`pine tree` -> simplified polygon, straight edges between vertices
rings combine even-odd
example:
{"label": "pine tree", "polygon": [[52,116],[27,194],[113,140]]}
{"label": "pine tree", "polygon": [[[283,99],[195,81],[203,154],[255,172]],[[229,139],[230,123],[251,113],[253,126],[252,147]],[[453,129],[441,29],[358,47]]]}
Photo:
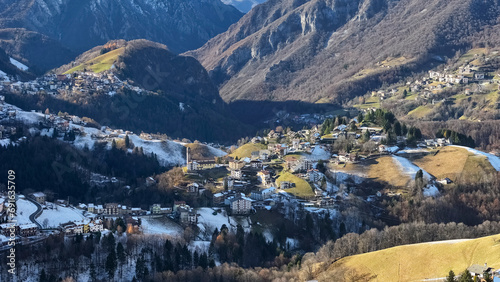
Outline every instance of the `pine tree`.
{"label": "pine tree", "polygon": [[371,137],[370,131],[369,130],[365,130],[363,134],[362,140],[365,142],[369,141]]}
{"label": "pine tree", "polygon": [[125,146],[126,148],[130,148],[130,140],[128,134],[125,136]]}
{"label": "pine tree", "polygon": [[115,271],[117,267],[117,261],[116,254],[114,249],[114,247],[108,255],[105,264],[105,268],[108,273],[109,278],[112,279],[114,276]]}
{"label": "pine tree", "polygon": [[486,272],[483,274],[483,278],[485,282],[493,282],[493,279],[490,272]]}
{"label": "pine tree", "polygon": [[472,282],[474,281],[471,274],[468,270],[465,270],[460,277],[459,282]]}
{"label": "pine tree", "polygon": [[455,273],[454,274],[453,270],[450,270],[449,274],[446,279],[446,282],[456,282]]}
{"label": "pine tree", "polygon": [[40,276],[40,277],[39,281],[42,282],[47,282],[48,280],[45,270],[46,269],[42,269]]}

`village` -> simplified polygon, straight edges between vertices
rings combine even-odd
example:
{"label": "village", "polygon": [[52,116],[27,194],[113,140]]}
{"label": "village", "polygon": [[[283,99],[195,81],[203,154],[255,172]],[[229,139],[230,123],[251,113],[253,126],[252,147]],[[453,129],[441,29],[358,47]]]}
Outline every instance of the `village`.
{"label": "village", "polygon": [[[457,97],[444,95],[447,91],[457,92],[469,97],[475,94],[485,94],[500,89],[500,77],[496,68],[488,65],[498,57],[498,52],[494,50],[491,54],[487,55],[477,53],[461,61],[462,64],[458,66],[448,66],[441,70],[431,70],[417,79],[408,81],[403,85],[398,86],[371,92],[371,98],[377,98],[380,102],[391,101],[395,98],[411,99],[425,105],[435,105],[440,103],[453,104]],[[367,109],[376,109],[368,107]]]}

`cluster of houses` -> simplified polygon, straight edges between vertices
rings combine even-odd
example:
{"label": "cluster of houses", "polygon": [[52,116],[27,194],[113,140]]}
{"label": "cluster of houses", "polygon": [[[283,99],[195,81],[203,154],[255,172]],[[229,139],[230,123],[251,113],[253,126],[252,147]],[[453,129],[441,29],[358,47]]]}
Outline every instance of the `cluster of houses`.
{"label": "cluster of houses", "polygon": [[[430,70],[427,76],[414,81],[408,81],[406,85],[412,93],[418,94],[415,99],[434,104],[438,102],[447,102],[447,99],[442,99],[440,100],[435,98],[436,94],[443,89],[457,86],[466,86],[472,83],[472,87],[468,87],[464,90],[466,95],[470,95],[474,92],[480,92],[482,88],[481,84],[488,81],[488,75],[490,70],[483,67],[466,64],[453,71],[448,69],[441,71]],[[372,91],[372,97],[378,97],[380,100],[384,100],[396,95],[401,92],[396,88],[392,88],[387,90]]]}
{"label": "cluster of houses", "polygon": [[117,89],[127,88],[139,93],[141,93],[146,90],[133,86],[127,82],[119,79],[111,72],[103,72],[99,73],[89,72],[80,72],[72,74],[48,74],[31,81],[26,82],[16,81],[9,79],[0,80],[0,90],[5,90],[13,93],[33,95],[45,94],[54,96],[59,95],[66,95],[81,94],[99,92],[105,93],[111,96],[116,94]]}
{"label": "cluster of houses", "polygon": [[90,203],[88,204],[81,204],[77,207],[91,214],[106,216],[112,216],[131,215],[136,216],[150,214],[169,214],[173,211],[171,207],[163,207],[159,204],[155,204],[151,205],[149,211],[144,210],[138,207],[129,207],[116,203],[107,203],[103,205],[101,204],[97,205],[97,204]]}

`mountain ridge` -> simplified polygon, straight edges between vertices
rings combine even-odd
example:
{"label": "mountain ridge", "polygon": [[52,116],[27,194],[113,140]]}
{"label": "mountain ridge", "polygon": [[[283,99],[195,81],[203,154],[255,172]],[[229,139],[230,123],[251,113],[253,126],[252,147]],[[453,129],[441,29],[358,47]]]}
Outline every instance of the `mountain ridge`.
{"label": "mountain ridge", "polygon": [[[474,43],[498,40],[498,33],[494,28],[498,23],[499,1],[486,2],[472,0],[450,3],[440,0],[387,0],[329,1],[323,0],[299,1],[281,1],[271,0],[256,7],[225,32],[208,41],[202,48],[185,53],[195,57],[203,64],[219,87],[223,100],[232,101],[241,99],[260,100],[300,100],[312,102],[325,101],[342,102],[381,85],[384,80],[376,76],[389,74],[395,81],[433,60],[434,55],[451,56],[459,49]],[[390,57],[408,57],[408,62],[378,71],[356,80],[361,85],[353,85],[351,79],[365,69],[373,66]]]}
{"label": "mountain ridge", "polygon": [[44,34],[59,41],[74,51],[82,52],[113,39],[124,39],[128,40],[144,38],[166,44],[175,52],[185,51],[199,47],[209,39],[217,34],[226,30],[229,25],[237,21],[243,14],[236,9],[217,0],[189,1],[162,1],[140,0],[115,1],[107,0],[102,1],[52,0],[33,1],[29,0],[18,1],[10,0],[1,0],[0,5],[7,8],[0,13],[0,27],[7,28],[24,28]]}

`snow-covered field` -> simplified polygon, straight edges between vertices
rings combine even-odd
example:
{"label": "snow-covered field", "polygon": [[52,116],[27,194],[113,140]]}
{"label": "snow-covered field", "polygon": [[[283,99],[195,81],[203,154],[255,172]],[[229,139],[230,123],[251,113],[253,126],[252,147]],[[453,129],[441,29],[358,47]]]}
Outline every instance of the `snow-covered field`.
{"label": "snow-covered field", "polygon": [[213,148],[215,147],[207,146],[211,154],[212,154],[216,157],[221,157],[227,155],[227,153],[219,149]]}
{"label": "snow-covered field", "polygon": [[[422,168],[420,168],[407,159],[402,157],[392,155],[394,163],[400,167],[403,173],[411,177],[411,179],[415,179],[415,177],[416,173]],[[422,169],[423,175],[425,180],[431,180],[431,175]]]}
{"label": "snow-covered field", "polygon": [[[64,207],[59,205],[51,204],[47,204],[47,209],[43,209],[42,214],[36,219],[38,223],[42,225],[42,227],[53,228],[58,227],[60,224],[65,223],[72,221],[80,221],[85,218],[80,210],[72,208]],[[55,207],[52,209],[49,207]]]}
{"label": "snow-covered field", "polygon": [[203,230],[207,230],[211,232],[216,228],[220,230],[221,226],[224,224],[230,229],[235,229],[238,224],[242,225],[242,226],[246,232],[250,231],[250,225],[246,217],[238,217],[228,216],[224,210],[220,213],[213,215],[215,209],[209,208],[199,208],[196,212],[200,215],[198,218],[198,227]]}
{"label": "snow-covered field", "polygon": [[154,218],[150,217],[141,217],[141,224],[142,230],[144,234],[167,235],[174,236],[182,234],[183,228],[168,218],[164,217],[158,217]]}
{"label": "snow-covered field", "polygon": [[28,67],[20,62],[12,58],[10,58],[10,63],[17,67],[17,68],[21,70],[26,71],[28,70]]}
{"label": "snow-covered field", "polygon": [[29,201],[25,199],[20,199],[20,198],[16,200],[17,208],[17,216],[16,218],[18,222],[18,224],[25,224],[32,223],[29,218],[29,216],[37,210],[37,209],[36,205]]}
{"label": "snow-covered field", "polygon": [[307,155],[306,158],[311,161],[328,160],[330,159],[331,155],[326,149],[321,146],[317,145],[313,150],[310,155]]}
{"label": "snow-covered field", "polygon": [[169,140],[165,141],[157,140],[143,140],[138,136],[134,134],[129,136],[130,139],[136,147],[142,147],[145,153],[155,153],[158,157],[158,159],[162,165],[170,165],[185,164],[185,158],[183,152],[183,146],[180,144]]}
{"label": "snow-covered field", "polygon": [[21,120],[26,124],[37,124],[42,120],[44,119],[44,114],[35,112],[29,112],[18,109],[16,114],[16,118]]}
{"label": "snow-covered field", "polygon": [[500,171],[500,158],[492,154],[487,153],[474,149],[468,147],[455,145],[451,145],[451,146],[465,149],[472,153],[476,154],[477,155],[481,155],[486,156],[491,164],[495,170]]}
{"label": "snow-covered field", "polygon": [[404,148],[404,149],[397,152],[396,154],[407,154],[422,153],[426,153],[430,151],[428,149],[420,148]]}

